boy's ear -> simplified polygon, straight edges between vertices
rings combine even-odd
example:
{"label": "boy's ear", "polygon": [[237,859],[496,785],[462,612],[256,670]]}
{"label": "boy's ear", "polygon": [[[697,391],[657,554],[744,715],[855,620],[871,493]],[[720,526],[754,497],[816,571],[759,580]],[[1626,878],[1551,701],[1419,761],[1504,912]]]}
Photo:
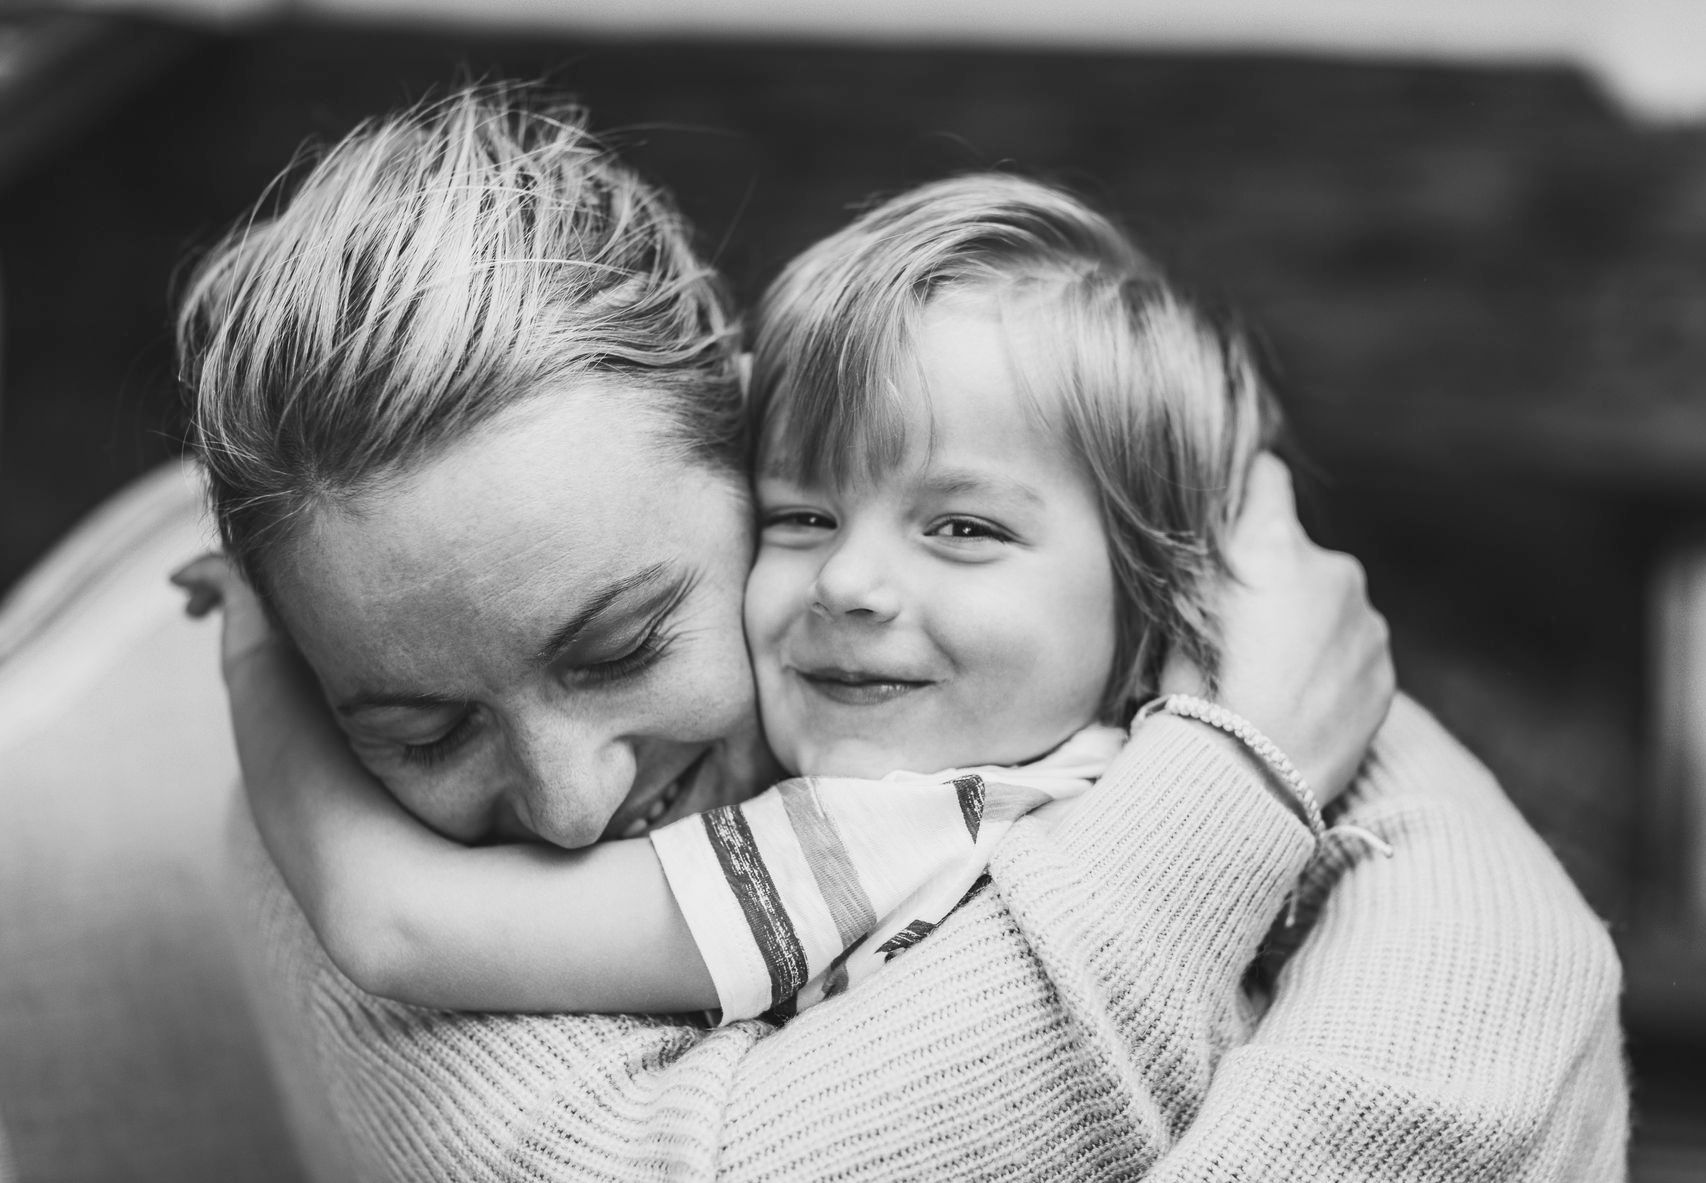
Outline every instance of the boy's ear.
{"label": "boy's ear", "polygon": [[748,352],[743,352],[737,356],[737,369],[742,395],[744,396],[750,393],[750,387],[752,364],[752,354]]}

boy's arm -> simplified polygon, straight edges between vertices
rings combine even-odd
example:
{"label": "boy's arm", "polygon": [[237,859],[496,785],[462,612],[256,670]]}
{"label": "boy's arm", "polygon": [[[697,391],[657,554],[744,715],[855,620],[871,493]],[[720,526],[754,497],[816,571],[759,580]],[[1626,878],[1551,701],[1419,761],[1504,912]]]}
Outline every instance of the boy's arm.
{"label": "boy's arm", "polygon": [[334,963],[359,986],[373,994],[436,1008],[557,1012],[682,1012],[715,1006],[715,992],[649,841],[609,841],[577,852],[527,844],[469,848],[440,837],[412,818],[357,761],[324,707],[311,675],[294,651],[268,625],[254,596],[230,572],[204,561],[198,574],[203,587],[217,582],[225,613],[224,666],[237,749],[250,805],[264,843]]}

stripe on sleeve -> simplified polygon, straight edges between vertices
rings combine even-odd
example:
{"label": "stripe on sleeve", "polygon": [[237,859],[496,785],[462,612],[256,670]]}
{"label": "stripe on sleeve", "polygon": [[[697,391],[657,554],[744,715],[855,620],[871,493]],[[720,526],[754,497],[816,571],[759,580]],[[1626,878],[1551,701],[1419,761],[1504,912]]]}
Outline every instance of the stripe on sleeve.
{"label": "stripe on sleeve", "polygon": [[808,778],[794,778],[780,784],[778,788],[789,819],[820,893],[834,920],[843,950],[850,947],[870,932],[877,920],[873,905],[861,882],[833,818],[824,810],[814,785]]}
{"label": "stripe on sleeve", "polygon": [[730,889],[739,902],[748,927],[770,975],[772,1004],[795,995],[808,979],[806,955],[745,818],[739,807],[724,807],[703,814],[706,833]]}

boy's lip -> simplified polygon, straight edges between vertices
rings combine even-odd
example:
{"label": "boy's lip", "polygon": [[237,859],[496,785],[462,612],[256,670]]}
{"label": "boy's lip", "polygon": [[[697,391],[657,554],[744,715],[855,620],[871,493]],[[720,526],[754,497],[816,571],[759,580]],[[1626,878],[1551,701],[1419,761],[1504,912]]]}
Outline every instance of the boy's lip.
{"label": "boy's lip", "polygon": [[842,705],[861,706],[879,705],[901,699],[934,683],[928,680],[903,677],[891,672],[857,669],[835,666],[795,667],[794,672],[805,685],[816,694]]}
{"label": "boy's lip", "polygon": [[614,824],[607,828],[605,837],[628,839],[642,836],[667,814],[688,792],[710,753],[709,747],[692,760],[678,775],[655,792],[642,808],[638,808],[626,822],[619,827]]}

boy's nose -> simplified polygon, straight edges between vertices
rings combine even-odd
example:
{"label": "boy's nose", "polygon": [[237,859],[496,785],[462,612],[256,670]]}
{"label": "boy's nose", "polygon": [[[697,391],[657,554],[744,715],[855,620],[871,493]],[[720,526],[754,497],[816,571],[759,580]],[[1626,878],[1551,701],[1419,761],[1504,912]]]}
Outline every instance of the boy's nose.
{"label": "boy's nose", "polygon": [[822,564],[812,587],[813,608],[821,614],[831,616],[851,616],[877,621],[892,619],[899,611],[900,601],[891,566],[878,547],[852,539],[837,547]]}

